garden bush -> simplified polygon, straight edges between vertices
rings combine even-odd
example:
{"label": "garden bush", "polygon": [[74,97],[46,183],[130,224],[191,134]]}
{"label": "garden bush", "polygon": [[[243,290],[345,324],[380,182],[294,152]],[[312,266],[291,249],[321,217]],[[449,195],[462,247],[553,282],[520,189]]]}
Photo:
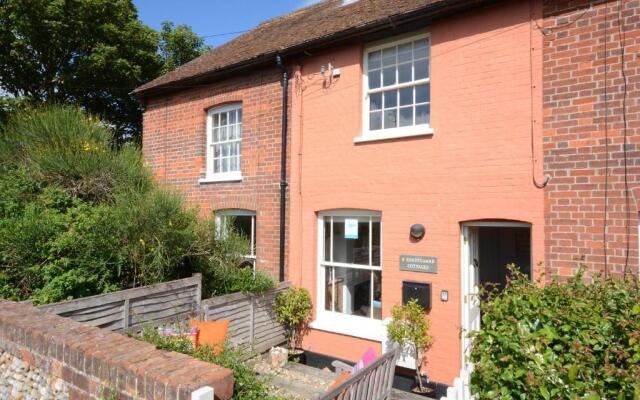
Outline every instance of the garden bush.
{"label": "garden bush", "polygon": [[595,278],[592,283],[584,283],[581,273],[565,285],[555,281],[543,287],[535,284],[512,267],[512,278],[502,293],[492,292],[482,304],[482,327],[474,336],[471,359],[475,366],[472,376],[472,391],[481,399],[640,399],[640,290],[636,281]]}
{"label": "garden bush", "polygon": [[234,393],[233,398],[237,400],[285,400],[277,396],[270,394],[269,379],[257,376],[255,372],[246,364],[247,355],[241,348],[234,348],[225,342],[224,350],[219,355],[214,355],[209,346],[202,346],[194,350],[190,341],[185,336],[168,336],[160,335],[157,330],[152,327],[145,327],[138,339],[148,342],[156,346],[156,348],[183,353],[206,362],[213,363],[232,370],[234,375]]}
{"label": "garden bush", "polygon": [[236,233],[223,238],[216,237],[212,221],[200,221],[197,210],[186,206],[178,193],[159,187],[144,164],[141,152],[134,147],[115,148],[110,142],[112,135],[102,122],[71,108],[49,107],[14,115],[0,133],[0,297],[16,300],[30,299],[37,304],[76,298],[186,277],[195,272],[203,273],[203,296],[239,291],[264,291],[274,286],[273,279],[260,273],[254,278],[236,267],[247,253],[248,243]]}

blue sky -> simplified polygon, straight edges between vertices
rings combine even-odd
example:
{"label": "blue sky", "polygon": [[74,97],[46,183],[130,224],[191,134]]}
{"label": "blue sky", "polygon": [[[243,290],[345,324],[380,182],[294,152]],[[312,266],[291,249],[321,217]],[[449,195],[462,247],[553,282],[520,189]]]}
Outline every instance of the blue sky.
{"label": "blue sky", "polygon": [[[315,2],[314,0],[235,0],[231,1],[219,0],[134,0],[140,19],[149,26],[158,30],[162,21],[169,20],[176,24],[186,24],[191,26],[196,34],[204,36],[240,31],[253,28],[259,23],[271,18],[282,15]],[[238,35],[237,34],[204,38],[207,44],[217,46]]]}

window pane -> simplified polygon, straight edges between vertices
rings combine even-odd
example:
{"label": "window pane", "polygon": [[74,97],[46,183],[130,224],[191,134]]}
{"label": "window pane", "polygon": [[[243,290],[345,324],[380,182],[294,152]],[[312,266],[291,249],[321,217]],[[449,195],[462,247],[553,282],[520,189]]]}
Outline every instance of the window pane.
{"label": "window pane", "polygon": [[214,145],[214,157],[219,159],[221,151],[220,146],[222,145]]}
{"label": "window pane", "polygon": [[231,226],[233,227],[234,231],[249,241],[251,240],[251,232],[252,232],[251,228],[253,216],[249,215],[239,215],[235,216],[230,216],[229,218],[232,222]]}
{"label": "window pane", "polygon": [[218,142],[219,140],[219,128],[214,128],[213,131],[213,142]]}
{"label": "window pane", "polygon": [[371,286],[372,284],[371,279],[372,275],[371,271],[351,268],[334,267],[335,273],[335,311],[341,312],[350,315],[354,315],[370,317],[371,313]]}
{"label": "window pane", "polygon": [[385,109],[389,108],[393,108],[397,106],[397,91],[395,90],[391,90],[393,91],[384,92],[384,107]]}
{"label": "window pane", "polygon": [[242,121],[242,108],[241,108],[237,110],[237,119],[240,124]]}
{"label": "window pane", "polygon": [[227,139],[227,127],[221,127],[220,130],[220,136],[219,140],[222,141],[226,141]]}
{"label": "window pane", "polygon": [[381,51],[377,51],[369,53],[368,58],[368,67],[369,71],[373,69],[377,69],[381,67]]}
{"label": "window pane", "polygon": [[407,87],[409,88],[404,88],[400,89],[400,94],[399,92],[400,100],[400,106],[411,105],[413,105],[413,87]]}
{"label": "window pane", "polygon": [[228,140],[234,140],[235,138],[235,125],[231,125],[227,127]]}
{"label": "window pane", "polygon": [[383,50],[382,53],[383,66],[395,65],[396,61],[396,46],[389,48]]}
{"label": "window pane", "polygon": [[216,173],[221,172],[221,158],[220,160],[219,158],[214,161],[214,172]]}
{"label": "window pane", "polygon": [[398,82],[401,83],[410,82],[412,79],[412,64],[410,63],[406,63],[398,66]]}
{"label": "window pane", "polygon": [[225,112],[220,114],[220,125],[225,126],[223,125],[227,125],[227,113]]}
{"label": "window pane", "polygon": [[415,75],[414,79],[417,80],[424,79],[428,77],[429,76],[428,65],[428,59],[421,59],[423,60],[418,60],[414,62],[414,75]]}
{"label": "window pane", "polygon": [[421,124],[426,124],[430,122],[430,108],[428,104],[424,105],[420,105],[416,107],[415,113],[416,125]]}
{"label": "window pane", "polygon": [[381,319],[381,312],[382,308],[381,297],[381,287],[382,289],[381,280],[381,271],[373,271],[374,289],[373,290],[373,319]]}
{"label": "window pane", "polygon": [[231,110],[230,112],[229,110],[229,124],[235,124],[236,120],[236,112],[235,110]]}
{"label": "window pane", "polygon": [[222,149],[221,154],[224,158],[225,157],[229,156],[229,144],[227,143],[221,145]]}
{"label": "window pane", "polygon": [[377,70],[369,72],[368,77],[368,84],[370,89],[375,89],[380,87],[381,85],[381,70]]}
{"label": "window pane", "polygon": [[345,238],[345,218],[334,217],[333,230],[333,262],[347,263],[352,264],[369,265],[369,217],[358,219],[358,231],[357,238],[353,239],[349,239]]}
{"label": "window pane", "polygon": [[399,126],[409,126],[413,125],[413,108],[414,107],[410,106],[408,107],[400,108],[399,113]]}
{"label": "window pane", "polygon": [[415,41],[414,44],[414,59],[417,59],[424,58],[428,57],[428,48],[429,43],[427,39],[422,39],[424,40]]}
{"label": "window pane", "polygon": [[237,126],[236,124],[236,135],[238,139],[241,139],[242,137],[242,124],[238,124]]}
{"label": "window pane", "polygon": [[427,102],[430,100],[429,85],[430,84],[427,84],[423,85],[419,85],[415,87],[416,94],[415,96],[415,100],[416,104],[421,103]]}
{"label": "window pane", "polygon": [[394,128],[397,126],[397,109],[390,109],[392,110],[388,110],[384,111],[384,127],[385,129]]}
{"label": "window pane", "polygon": [[398,46],[398,63],[400,63],[408,61],[412,61],[412,44],[410,43],[405,43],[407,44],[402,44]]}
{"label": "window pane", "polygon": [[387,86],[392,85],[396,83],[396,68],[394,67],[388,67],[383,69],[383,86]]}
{"label": "window pane", "polygon": [[325,310],[332,311],[332,304],[334,296],[333,295],[333,287],[331,273],[333,269],[332,267],[325,267]]}
{"label": "window pane", "polygon": [[331,261],[330,256],[330,249],[331,231],[330,218],[325,216],[324,221],[324,261]]}
{"label": "window pane", "polygon": [[229,159],[227,158],[223,158],[222,161],[221,172],[228,172],[229,170]]}
{"label": "window pane", "polygon": [[378,111],[379,112],[374,112],[370,113],[369,129],[372,130],[378,130],[382,128],[382,112]]}
{"label": "window pane", "polygon": [[372,266],[381,266],[380,254],[381,234],[381,225],[380,221],[375,221],[375,219],[372,223]]}
{"label": "window pane", "polygon": [[374,111],[379,110],[382,108],[382,94],[380,93],[375,93],[377,94],[372,94],[370,97],[370,111]]}
{"label": "window pane", "polygon": [[219,114],[213,114],[213,126],[215,127],[219,126]]}

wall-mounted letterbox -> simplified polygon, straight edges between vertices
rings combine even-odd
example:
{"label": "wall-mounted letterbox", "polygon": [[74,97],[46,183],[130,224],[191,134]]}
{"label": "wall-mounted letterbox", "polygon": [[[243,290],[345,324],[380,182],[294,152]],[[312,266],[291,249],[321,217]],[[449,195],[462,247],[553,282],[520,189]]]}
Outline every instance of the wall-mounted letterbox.
{"label": "wall-mounted letterbox", "polygon": [[427,310],[431,309],[431,283],[407,281],[403,281],[402,294],[402,300],[403,304],[408,303],[412,299],[417,299],[420,305]]}

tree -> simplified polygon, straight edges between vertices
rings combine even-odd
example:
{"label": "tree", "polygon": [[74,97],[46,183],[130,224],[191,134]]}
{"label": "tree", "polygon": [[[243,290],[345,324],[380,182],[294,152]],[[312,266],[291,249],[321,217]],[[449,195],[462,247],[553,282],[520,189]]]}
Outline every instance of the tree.
{"label": "tree", "polygon": [[163,21],[160,33],[159,52],[163,62],[162,73],[168,72],[186,63],[210,50],[212,48],[204,44],[204,39],[196,35],[192,30],[190,26],[183,24],[175,26],[171,21]]}
{"label": "tree", "polygon": [[431,345],[433,340],[429,332],[429,324],[425,316],[425,311],[415,298],[403,305],[397,304],[391,309],[392,319],[388,326],[388,335],[391,340],[399,344],[403,348],[408,347],[414,357],[416,369],[416,375],[419,386],[418,391],[423,394],[427,391],[421,369],[424,359],[424,355],[426,351]]}
{"label": "tree", "polygon": [[140,130],[141,118],[138,103],[128,94],[133,88],[157,76],[161,67],[161,62],[157,53],[158,34],[140,22],[135,8],[130,0],[0,0],[0,87],[15,97],[29,97],[34,103],[54,103],[75,104],[92,113],[99,115],[115,128],[119,139],[137,135]]}

